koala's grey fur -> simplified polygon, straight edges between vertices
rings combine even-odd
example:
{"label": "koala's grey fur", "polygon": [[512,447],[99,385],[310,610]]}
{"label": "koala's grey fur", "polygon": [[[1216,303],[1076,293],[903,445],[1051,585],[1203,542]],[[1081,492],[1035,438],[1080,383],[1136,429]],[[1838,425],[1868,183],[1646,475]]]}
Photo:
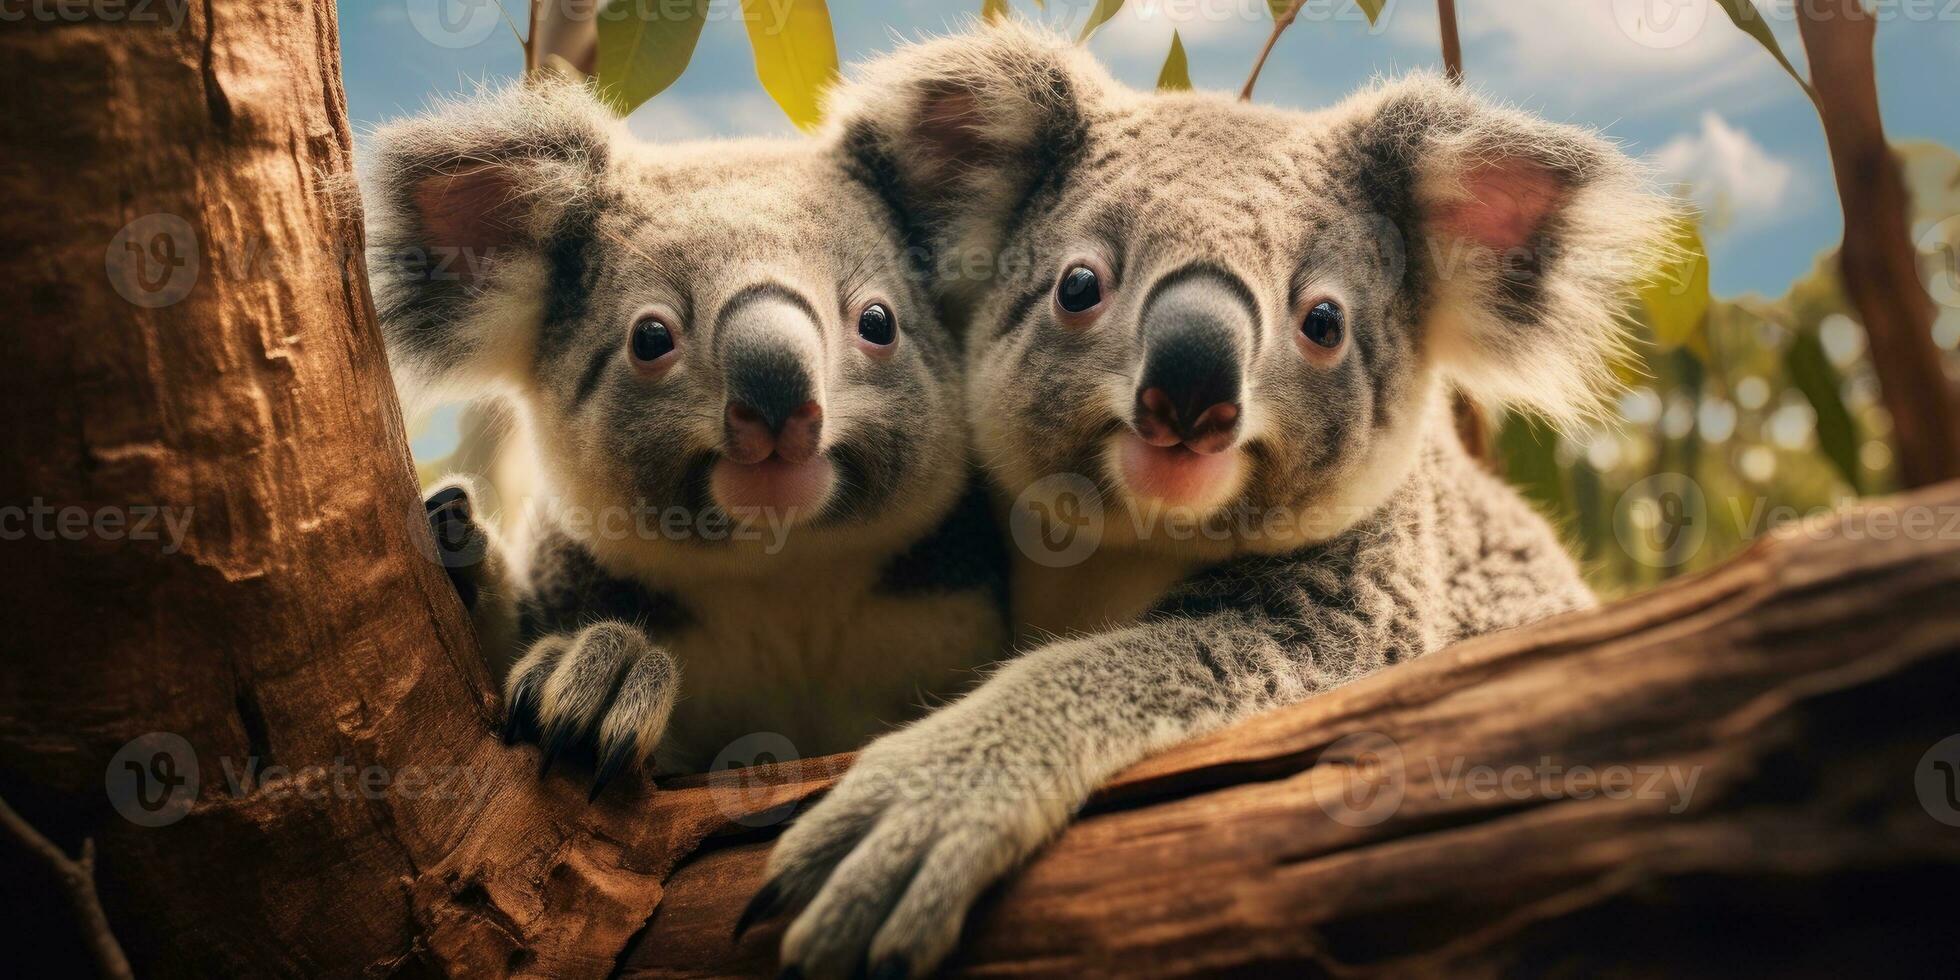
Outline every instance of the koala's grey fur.
{"label": "koala's grey fur", "polygon": [[[643,144],[578,85],[517,85],[381,128],[369,177],[370,270],[390,356],[408,398],[506,398],[529,433],[542,494],[514,542],[497,542],[455,491],[431,498],[432,520],[488,556],[458,573],[507,696],[511,732],[540,736],[546,760],[569,743],[596,751],[602,780],[653,752],[660,771],[698,770],[742,735],[779,732],[803,755],[842,751],[920,710],[921,699],[970,682],[970,668],[994,659],[1003,643],[1001,546],[967,463],[958,350],[909,261],[896,217],[832,142],[801,140]],[[733,390],[792,385],[822,411],[817,455],[836,477],[814,514],[729,515],[710,481],[734,437]],[[653,312],[672,322],[679,343],[663,374],[647,373],[627,354],[631,324]],[[896,312],[899,341],[874,354],[858,344],[857,311],[875,299]]]}
{"label": "koala's grey fur", "polygon": [[[783,962],[809,976],[925,974],[953,947],[964,912],[983,889],[1055,833],[1101,781],[1150,752],[1474,635],[1589,606],[1594,600],[1550,527],[1514,492],[1465,456],[1452,429],[1447,392],[1532,408],[1563,421],[1584,414],[1605,382],[1628,292],[1659,261],[1673,207],[1619,151],[1594,135],[1487,104],[1434,76],[1382,83],[1324,112],[1289,112],[1206,94],[1142,94],[1119,86],[1074,46],[1013,25],[911,46],[867,68],[834,104],[844,139],[934,246],[941,289],[967,311],[969,408],[976,445],[1004,500],[1027,504],[1045,477],[1072,472],[1092,484],[1104,511],[1100,546],[1085,564],[1055,570],[1024,560],[1015,569],[1016,612],[1043,642],[950,706],[869,746],[843,781],[780,839],[752,918],[807,902],[782,939]],[[1149,346],[1159,342],[1167,295],[1214,340],[1197,352],[1237,394],[1233,454],[1195,516],[1254,515],[1219,536],[1171,535],[1149,521],[1156,504],[1121,474]],[[1081,255],[1105,268],[1108,293],[1093,323],[1068,322],[1054,301],[1058,277]],[[1346,309],[1345,346],[1318,351],[1299,339],[1303,311],[1324,298]]]}

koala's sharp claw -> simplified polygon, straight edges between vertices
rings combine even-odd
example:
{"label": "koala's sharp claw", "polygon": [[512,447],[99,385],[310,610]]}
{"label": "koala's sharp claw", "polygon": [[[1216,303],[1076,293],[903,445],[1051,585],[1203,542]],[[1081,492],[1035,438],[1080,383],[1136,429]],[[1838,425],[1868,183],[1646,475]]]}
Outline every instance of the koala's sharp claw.
{"label": "koala's sharp claw", "polygon": [[528,730],[534,727],[532,721],[537,710],[537,682],[528,674],[519,679],[506,708],[506,717],[502,733],[504,745],[509,746],[523,738]]}
{"label": "koala's sharp claw", "polygon": [[605,788],[619,773],[625,769],[632,756],[631,743],[623,742],[609,749],[604,755],[588,797],[588,802],[594,802]]}
{"label": "koala's sharp claw", "polygon": [[872,968],[869,973],[869,980],[906,980],[909,976],[909,964],[904,956],[894,954],[886,957]]}
{"label": "koala's sharp claw", "polygon": [[739,943],[743,935],[754,925],[777,914],[781,909],[783,894],[779,882],[772,880],[764,885],[754,895],[738,919],[733,932],[732,942]]}
{"label": "koala's sharp claw", "polygon": [[548,774],[556,758],[571,741],[573,734],[572,727],[561,720],[553,724],[544,741],[538,773],[540,779]]}

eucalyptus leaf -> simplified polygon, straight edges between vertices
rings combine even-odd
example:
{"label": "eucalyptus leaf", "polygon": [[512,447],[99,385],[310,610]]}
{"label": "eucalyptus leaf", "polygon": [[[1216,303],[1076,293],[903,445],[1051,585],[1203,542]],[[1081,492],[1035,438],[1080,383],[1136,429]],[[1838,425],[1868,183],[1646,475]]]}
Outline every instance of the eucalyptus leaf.
{"label": "eucalyptus leaf", "polygon": [[1509,413],[1499,431],[1495,447],[1507,480],[1538,505],[1541,512],[1563,524],[1569,524],[1573,515],[1567,497],[1562,469],[1556,457],[1560,439],[1558,430],[1533,414]]}
{"label": "eucalyptus leaf", "polygon": [[690,61],[706,19],[710,0],[611,0],[597,19],[597,90],[601,98],[619,115],[626,115],[662,91],[680,77]]}
{"label": "eucalyptus leaf", "polygon": [[1717,0],[1735,26],[1753,38],[1773,56],[1789,75],[1814,102],[1816,98],[1816,93],[1783,52],[1766,20],[1751,0]]}
{"label": "eucalyptus leaf", "polygon": [[1171,47],[1156,82],[1156,88],[1160,91],[1187,91],[1192,88],[1187,55],[1178,32],[1174,29]]}
{"label": "eucalyptus leaf", "polygon": [[1663,351],[1690,344],[1704,328],[1712,300],[1710,288],[1709,263],[1696,220],[1684,214],[1675,220],[1670,231],[1670,260],[1640,289],[1640,299],[1657,343]]}
{"label": "eucalyptus leaf", "polygon": [[1815,432],[1821,448],[1854,492],[1862,492],[1863,483],[1858,451],[1860,437],[1856,422],[1841,399],[1842,382],[1814,330],[1799,330],[1784,354],[1784,366],[1791,380],[1811,404],[1816,416]]}
{"label": "eucalyptus leaf", "polygon": [[1124,0],[1098,0],[1078,37],[1078,43],[1086,41],[1101,26],[1116,15],[1123,8]]}
{"label": "eucalyptus leaf", "polygon": [[838,78],[838,59],[831,21],[825,0],[740,0],[743,18],[755,57],[757,75],[763,87],[796,126],[807,131],[816,128],[821,122],[823,93]]}
{"label": "eucalyptus leaf", "polygon": [[1007,0],[983,0],[981,15],[984,22],[991,23],[996,23],[1010,16],[1011,11]]}

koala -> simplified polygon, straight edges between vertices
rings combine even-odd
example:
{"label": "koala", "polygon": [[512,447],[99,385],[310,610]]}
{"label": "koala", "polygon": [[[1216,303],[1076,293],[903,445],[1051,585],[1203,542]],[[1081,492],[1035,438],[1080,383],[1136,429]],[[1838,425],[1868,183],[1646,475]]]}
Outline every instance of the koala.
{"label": "koala", "polygon": [[638,142],[581,85],[559,82],[514,87],[388,125],[375,134],[369,196],[370,267],[380,322],[399,385],[410,399],[504,398],[530,439],[540,493],[506,541],[475,512],[473,487],[453,481],[428,498],[429,521],[457,560],[451,570],[506,694],[506,738],[540,741],[543,769],[574,749],[595,763],[594,797],[617,774],[650,758],[658,772],[698,771],[742,735],[774,732],[800,755],[843,751],[919,712],[921,700],[951,690],[1004,645],[1003,549],[966,454],[960,352],[907,254],[905,228],[848,155],[821,141],[715,141],[666,145]]}
{"label": "koala", "polygon": [[[786,830],[739,928],[798,908],[780,941],[785,967],[809,976],[922,976],[954,947],[964,914],[982,890],[1058,832],[1101,782],[1147,754],[1473,636],[1586,607],[1595,601],[1548,523],[1460,448],[1447,399],[1452,390],[1570,421],[1591,411],[1605,384],[1629,293],[1665,254],[1663,230],[1676,209],[1631,160],[1596,135],[1491,104],[1432,75],[1381,82],[1322,112],[1288,111],[1201,93],[1142,93],[1119,86],[1075,46],[1011,24],[913,45],[868,66],[840,96],[840,138],[922,230],[939,288],[965,319],[972,438],[1017,530],[1014,581],[1016,616],[1037,641],[951,705],[870,744],[834,789]],[[1086,559],[1054,561],[1043,521],[1066,515],[1099,537]]]}

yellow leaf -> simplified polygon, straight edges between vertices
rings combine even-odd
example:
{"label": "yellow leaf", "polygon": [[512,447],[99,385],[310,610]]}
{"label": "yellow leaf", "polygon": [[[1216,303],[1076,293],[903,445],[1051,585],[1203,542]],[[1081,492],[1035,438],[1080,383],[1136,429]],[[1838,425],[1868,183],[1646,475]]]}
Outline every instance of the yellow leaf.
{"label": "yellow leaf", "polygon": [[688,65],[706,19],[709,0],[694,0],[681,17],[672,16],[672,5],[645,5],[626,0],[613,0],[600,12],[597,22],[597,89],[602,99],[620,115],[625,115],[672,84]]}
{"label": "yellow leaf", "polygon": [[1098,0],[1078,37],[1078,43],[1086,41],[1096,30],[1120,11],[1124,4],[1124,0]]}
{"label": "yellow leaf", "polygon": [[983,0],[982,9],[982,19],[988,23],[995,23],[1009,16],[1010,12],[1008,0]]}
{"label": "yellow leaf", "polygon": [[742,15],[750,38],[760,82],[794,124],[807,131],[821,123],[821,101],[824,92],[838,77],[838,61],[833,31],[825,0],[741,0]]}
{"label": "yellow leaf", "polygon": [[1670,235],[1671,258],[1640,291],[1640,298],[1659,348],[1666,350],[1696,341],[1706,320],[1711,300],[1708,261],[1696,221],[1691,216],[1677,218]]}
{"label": "yellow leaf", "polygon": [[1172,45],[1156,82],[1156,88],[1160,91],[1178,90],[1187,91],[1192,88],[1186,52],[1178,32],[1174,28]]}

